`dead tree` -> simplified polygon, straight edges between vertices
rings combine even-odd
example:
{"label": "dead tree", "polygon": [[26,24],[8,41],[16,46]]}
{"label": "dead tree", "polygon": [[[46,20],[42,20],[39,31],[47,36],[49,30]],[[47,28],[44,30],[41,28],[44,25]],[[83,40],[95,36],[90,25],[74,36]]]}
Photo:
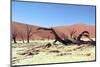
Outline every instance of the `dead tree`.
{"label": "dead tree", "polygon": [[[80,35],[76,38],[76,42],[75,43],[79,45],[83,44],[87,44],[94,45],[95,47],[96,42],[90,38],[89,32],[87,31],[83,31],[83,32],[79,34]],[[84,36],[90,40],[91,41],[87,41],[81,40],[82,36]],[[73,41],[72,40],[72,42],[73,42]]]}
{"label": "dead tree", "polygon": [[39,31],[41,29],[45,30],[49,30],[53,32],[51,33],[53,33],[55,37],[55,41],[52,43],[54,44],[58,41],[66,45],[69,44],[76,44],[80,45],[86,42],[81,40],[82,36],[84,36],[88,38],[89,36],[89,32],[87,31],[83,31],[82,34],[81,32],[77,38],[75,34],[74,38],[73,36],[76,31],[72,31],[70,34],[70,36],[71,38],[66,37],[68,38],[65,37],[64,40],[61,38],[59,36],[53,28],[45,28],[42,27],[38,28]]}
{"label": "dead tree", "polygon": [[18,31],[16,25],[12,25],[11,31],[12,29],[11,33],[12,39],[14,42],[15,43],[17,43],[17,39]]}
{"label": "dead tree", "polygon": [[27,42],[28,44],[32,35],[33,35],[32,30],[32,26],[29,26],[27,23],[26,26],[26,34],[27,38]]}
{"label": "dead tree", "polygon": [[89,36],[89,32],[87,31],[82,31],[84,32],[80,33],[76,40],[76,44],[80,45],[85,43],[85,41],[81,40],[82,36],[84,36],[88,38]]}
{"label": "dead tree", "polygon": [[18,34],[19,34],[20,38],[21,38],[23,43],[24,43],[24,37],[25,39],[24,34],[21,30]]}
{"label": "dead tree", "polygon": [[16,43],[18,42],[16,40],[17,34],[16,32],[12,32],[12,38],[15,44]]}
{"label": "dead tree", "polygon": [[76,39],[76,34],[75,36],[76,30],[72,29],[74,30],[70,30],[70,34],[69,32],[70,38],[74,39],[75,37]]}
{"label": "dead tree", "polygon": [[94,46],[96,45],[96,41],[94,41],[94,40],[89,37],[91,36],[84,35],[91,41],[83,41],[86,45],[87,43]]}
{"label": "dead tree", "polygon": [[77,38],[78,42],[82,37],[83,36],[89,37],[89,32],[88,31],[84,31],[80,34],[79,35]]}
{"label": "dead tree", "polygon": [[71,44],[69,43],[73,44],[71,43],[76,43],[77,38],[75,34],[77,31],[73,29],[69,31],[69,37],[68,35],[64,37],[65,42],[66,41],[70,41],[67,43]]}
{"label": "dead tree", "polygon": [[38,30],[42,29],[45,30],[49,30],[53,33],[55,37],[55,41],[52,43],[54,44],[58,41],[66,45],[70,42],[71,43],[73,42],[70,40],[66,40],[66,41],[59,37],[59,36],[53,28],[45,28],[41,27],[39,28],[38,29]]}

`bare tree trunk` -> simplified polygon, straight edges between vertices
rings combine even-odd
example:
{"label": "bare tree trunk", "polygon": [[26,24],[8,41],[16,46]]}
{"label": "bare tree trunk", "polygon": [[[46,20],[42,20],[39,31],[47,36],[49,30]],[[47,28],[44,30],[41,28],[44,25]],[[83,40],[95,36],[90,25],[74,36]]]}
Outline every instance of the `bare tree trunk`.
{"label": "bare tree trunk", "polygon": [[21,38],[23,43],[24,43],[24,33],[21,31],[19,31],[18,34],[19,34]]}
{"label": "bare tree trunk", "polygon": [[13,43],[17,43],[16,39],[17,40],[18,31],[16,27],[16,25],[12,25],[12,30],[11,28],[12,32],[11,31],[12,40],[15,42]]}
{"label": "bare tree trunk", "polygon": [[24,44],[24,39],[23,42]]}
{"label": "bare tree trunk", "polygon": [[14,43],[18,43],[16,41],[16,37],[13,37],[13,38]]}
{"label": "bare tree trunk", "polygon": [[51,30],[55,37],[55,41],[52,43],[54,44],[58,41],[66,45],[68,44],[72,44],[70,43],[75,44],[81,45],[83,42],[79,39],[83,38],[81,37],[84,36],[88,37],[89,36],[89,32],[88,31],[84,31],[80,34],[79,35],[76,39],[76,37],[75,33],[77,32],[74,30],[73,29],[70,33],[70,38],[66,37],[63,38],[65,39],[60,38],[59,36],[53,28],[45,28],[42,27],[38,28],[38,30],[42,29],[47,30]]}
{"label": "bare tree trunk", "polygon": [[14,32],[13,31],[12,36],[14,43],[18,43],[16,41],[17,34],[18,33]]}
{"label": "bare tree trunk", "polygon": [[31,36],[33,35],[32,28],[32,27],[26,24],[26,28],[27,36],[27,43],[31,42],[30,41]]}
{"label": "bare tree trunk", "polygon": [[30,40],[28,36],[27,38],[27,43],[29,43],[29,39]]}
{"label": "bare tree trunk", "polygon": [[24,38],[22,38],[22,42],[24,43]]}

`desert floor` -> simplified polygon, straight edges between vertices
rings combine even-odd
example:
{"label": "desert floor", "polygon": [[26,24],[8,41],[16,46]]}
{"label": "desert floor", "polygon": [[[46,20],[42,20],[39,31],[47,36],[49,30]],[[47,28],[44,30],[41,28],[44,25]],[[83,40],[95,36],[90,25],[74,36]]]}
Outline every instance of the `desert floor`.
{"label": "desert floor", "polygon": [[90,45],[86,44],[79,46],[75,44],[65,45],[62,44],[58,42],[57,45],[53,45],[52,43],[52,46],[48,48],[44,45],[48,44],[46,43],[50,43],[54,42],[52,40],[48,40],[42,41],[36,40],[38,41],[33,41],[30,43],[18,43],[16,44],[12,43],[12,65],[26,65],[35,64],[39,64],[54,63],[68,62],[72,62],[87,61],[94,61],[96,59],[95,56],[95,46]]}

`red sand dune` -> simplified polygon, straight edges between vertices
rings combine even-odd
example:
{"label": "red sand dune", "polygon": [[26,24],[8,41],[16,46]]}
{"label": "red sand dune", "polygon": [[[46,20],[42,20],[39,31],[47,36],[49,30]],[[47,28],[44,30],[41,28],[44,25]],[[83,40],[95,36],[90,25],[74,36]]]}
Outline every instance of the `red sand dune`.
{"label": "red sand dune", "polygon": [[[81,24],[73,24],[75,25],[70,25],[66,26],[68,25],[64,26],[61,26],[53,27],[57,33],[60,37],[69,36],[70,32],[74,30],[76,31],[75,35],[77,36],[78,35],[83,31],[88,31],[90,33],[90,37],[93,38],[95,38],[95,32],[96,34],[95,30],[95,26],[91,25]],[[54,35],[51,33],[49,32],[51,31],[41,30],[38,31],[37,28],[39,28],[39,26],[31,25],[28,26],[33,28],[32,29],[33,34],[31,38],[32,40],[36,39],[34,40],[43,39],[54,39]],[[12,23],[12,29],[11,27],[12,31],[13,32],[14,32],[18,33],[17,38],[18,39],[20,40],[21,39],[19,33],[23,34],[23,35],[26,40],[26,24],[15,22]]]}

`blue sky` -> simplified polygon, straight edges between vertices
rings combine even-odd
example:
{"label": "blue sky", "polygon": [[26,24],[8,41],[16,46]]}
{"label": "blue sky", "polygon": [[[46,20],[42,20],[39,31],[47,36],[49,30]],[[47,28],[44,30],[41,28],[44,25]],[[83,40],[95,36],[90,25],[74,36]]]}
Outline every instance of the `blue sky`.
{"label": "blue sky", "polygon": [[72,5],[56,4],[39,3],[23,2],[12,2],[12,20],[15,21],[24,23],[36,25],[46,27],[58,26],[69,25],[77,23],[88,24],[94,25],[95,23],[95,6],[86,6]]}

